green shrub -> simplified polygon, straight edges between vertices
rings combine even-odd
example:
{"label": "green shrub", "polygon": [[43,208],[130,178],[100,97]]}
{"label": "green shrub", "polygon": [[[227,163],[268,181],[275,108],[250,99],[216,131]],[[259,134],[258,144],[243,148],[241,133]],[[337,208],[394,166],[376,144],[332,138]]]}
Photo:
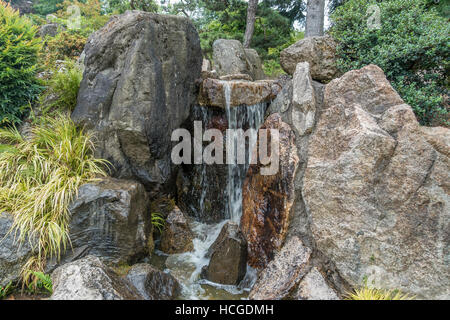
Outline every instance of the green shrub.
{"label": "green shrub", "polygon": [[[331,18],[333,24],[330,32],[339,43],[338,48],[338,65],[344,72],[353,69],[357,69],[369,64],[375,64],[382,68],[394,87],[406,102],[412,106],[421,124],[445,124],[448,113],[448,74],[450,70],[449,57],[450,51],[448,37],[450,30],[450,25],[446,19],[439,15],[434,6],[430,6],[429,0],[388,0],[380,2],[373,0],[348,0],[341,6],[337,8]],[[369,17],[368,6],[377,4],[380,9],[380,22],[381,28],[369,28],[367,23]]]}
{"label": "green shrub", "polygon": [[0,125],[7,123],[11,124],[18,123],[27,111],[28,104],[37,98],[42,88],[35,76],[36,72],[38,51],[40,50],[40,39],[35,37],[36,33],[36,29],[27,18],[19,16],[19,12],[12,9],[11,7],[0,0]]}
{"label": "green shrub", "polygon": [[46,70],[50,70],[56,68],[56,61],[72,60],[73,61],[77,60],[83,51],[87,38],[79,34],[74,33],[66,31],[58,33],[54,38],[48,38],[45,45],[40,52],[40,61],[43,66]]}
{"label": "green shrub", "polygon": [[94,146],[91,141],[91,136],[76,128],[68,115],[60,115],[55,118],[41,117],[38,123],[34,124],[30,135],[25,140],[15,128],[0,129],[0,143],[4,144],[0,151],[0,211],[10,212],[14,218],[13,226],[11,231],[17,234],[19,240],[24,242],[27,237],[37,239],[38,245],[37,255],[31,258],[25,265],[22,271],[23,280],[26,285],[32,280],[37,283],[36,275],[30,271],[40,271],[44,269],[46,259],[52,257],[59,257],[69,244],[68,227],[70,216],[68,205],[76,195],[81,185],[105,174],[104,168],[106,161],[98,160],[93,157]]}
{"label": "green shrub", "polygon": [[48,87],[45,93],[41,98],[42,112],[46,113],[51,110],[54,111],[73,111],[76,105],[77,97],[82,77],[82,73],[77,64],[72,61],[67,60],[62,70],[54,70],[53,75],[48,82]]}

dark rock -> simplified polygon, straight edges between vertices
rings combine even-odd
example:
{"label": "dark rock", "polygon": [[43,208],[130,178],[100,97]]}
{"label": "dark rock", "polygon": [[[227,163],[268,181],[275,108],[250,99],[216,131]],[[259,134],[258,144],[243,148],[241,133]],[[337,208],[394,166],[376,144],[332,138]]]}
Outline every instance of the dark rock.
{"label": "dark rock", "polygon": [[109,160],[114,166],[113,173],[115,177],[127,179],[138,179],[149,191],[167,183],[174,173],[170,157],[172,145],[171,138],[172,131],[177,128],[188,118],[191,106],[196,102],[196,89],[195,80],[201,77],[202,56],[198,34],[189,19],[178,16],[156,14],[137,11],[128,11],[123,14],[112,18],[105,26],[90,37],[85,48],[85,70],[78,96],[77,105],[71,117],[78,125],[85,126],[87,130],[95,134],[97,141],[96,156]]}
{"label": "dark rock", "polygon": [[88,256],[79,260],[58,267],[52,274],[53,292],[50,300],[141,300],[143,299],[132,285],[127,281],[121,278],[101,262],[99,258],[92,256]]}
{"label": "dark rock", "polygon": [[171,275],[156,269],[149,264],[141,263],[133,266],[129,271],[126,278],[137,290],[145,300],[172,300],[177,298],[181,292],[181,287],[177,280]]}
{"label": "dark rock", "polygon": [[252,49],[244,49],[249,63],[250,64],[254,80],[261,80],[266,79],[266,77],[263,70],[261,58],[259,56],[256,50]]}
{"label": "dark rock", "polygon": [[294,180],[299,160],[295,143],[295,135],[290,126],[282,121],[280,114],[276,113],[268,117],[261,129],[273,129],[279,131],[279,163],[274,174],[266,175],[261,174],[261,167],[265,167],[261,163],[250,165],[243,189],[243,213],[241,219],[241,228],[248,244],[249,264],[253,267],[264,268],[284,242],[289,223],[290,213],[295,197]]}
{"label": "dark rock", "polygon": [[6,213],[0,213],[0,287],[4,287],[11,282],[13,283],[18,280],[22,267],[24,266],[28,259],[32,257],[33,253],[32,247],[27,239],[22,243],[19,242],[18,236],[16,237],[14,232],[10,232],[13,222],[13,217]]}
{"label": "dark rock", "polygon": [[193,250],[193,234],[190,228],[188,221],[181,210],[176,206],[173,211],[170,213],[166,219],[164,229],[161,236],[161,250],[166,253],[171,254],[187,252]]}
{"label": "dark rock", "polygon": [[222,229],[218,237],[211,247],[208,254],[211,258],[208,266],[204,268],[202,274],[204,278],[216,283],[232,285],[238,285],[244,277],[246,272],[247,254],[247,247],[246,242],[237,224],[232,222],[227,222]]}
{"label": "dark rock", "polygon": [[69,249],[67,253],[63,258],[63,262],[70,261],[88,255],[93,255],[98,257],[108,264],[132,263],[151,251],[153,245],[152,232],[152,225],[150,219],[149,201],[144,188],[140,183],[109,178],[104,178],[97,182],[83,185],[79,190],[78,196],[69,207],[72,216],[69,228],[69,234],[73,250]]}

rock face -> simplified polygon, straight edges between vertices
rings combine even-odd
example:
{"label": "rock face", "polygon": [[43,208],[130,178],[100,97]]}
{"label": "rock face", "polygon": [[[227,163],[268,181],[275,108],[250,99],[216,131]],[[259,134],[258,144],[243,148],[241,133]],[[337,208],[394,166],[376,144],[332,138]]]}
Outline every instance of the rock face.
{"label": "rock face", "polygon": [[255,50],[249,49],[244,49],[243,45],[238,40],[218,39],[213,44],[213,55],[214,67],[220,77],[231,74],[247,74],[254,80],[261,80],[265,78],[260,58]]}
{"label": "rock face", "polygon": [[168,182],[172,172],[170,157],[172,130],[178,128],[188,118],[190,109],[196,98],[195,80],[201,77],[202,57],[198,34],[189,19],[177,16],[155,14],[137,11],[128,11],[123,14],[112,18],[105,26],[90,37],[85,48],[85,70],[78,96],[77,105],[71,117],[76,124],[85,126],[90,132],[94,133],[98,141],[96,156],[109,160],[114,166],[113,172],[116,177],[127,179],[137,179],[144,184],[147,189],[152,189]]}
{"label": "rock face", "polygon": [[[268,117],[261,129],[273,129],[279,131],[279,164],[276,174],[264,175],[260,172],[262,164],[250,165],[243,189],[243,212],[241,220],[241,228],[248,244],[248,263],[253,267],[260,268],[265,267],[272,258],[274,254],[281,246],[285,238],[290,217],[290,211],[295,197],[294,190],[294,177],[299,160],[295,143],[295,135],[290,126],[283,122],[279,114],[275,113]],[[272,153],[278,150],[271,150]]]}
{"label": "rock face", "polygon": [[114,264],[125,263],[132,263],[147,253],[152,245],[152,227],[150,219],[149,201],[144,188],[141,184],[136,182],[119,180],[112,178],[106,178],[97,182],[83,185],[79,190],[78,196],[69,208],[72,218],[69,226],[71,243],[74,250],[69,249],[65,259],[72,259],[75,254],[78,258],[89,254],[100,257],[105,262]]}
{"label": "rock face", "polygon": [[0,287],[4,287],[10,283],[18,280],[22,268],[33,253],[33,251],[28,240],[22,244],[18,242],[18,237],[16,238],[14,233],[9,233],[10,230],[13,224],[13,217],[6,213],[0,213]]}
{"label": "rock face", "polygon": [[56,269],[52,274],[53,292],[51,299],[54,300],[141,300],[142,298],[133,286],[126,281],[121,279],[111,270],[102,263],[99,258],[92,256],[88,256],[84,258],[64,265]]}
{"label": "rock face", "polygon": [[239,225],[231,222],[227,222],[222,229],[218,237],[209,250],[209,254],[211,257],[209,265],[205,267],[202,273],[203,277],[213,282],[222,284],[233,285],[238,285],[244,277],[246,272],[247,252],[247,247],[245,239],[239,229]]}
{"label": "rock face", "polygon": [[301,281],[292,299],[299,300],[339,300],[339,298],[335,291],[328,285],[323,276],[316,267],[313,267],[308,273]]}
{"label": "rock face", "polygon": [[292,111],[292,121],[300,136],[302,136],[311,132],[315,122],[316,105],[314,88],[313,88],[309,65],[307,62],[297,64],[296,70],[293,77],[293,91],[292,102],[293,106]]}
{"label": "rock face", "polygon": [[282,249],[259,275],[257,280],[250,293],[249,298],[252,300],[278,300],[290,298],[301,280],[309,271],[310,265],[311,250],[303,245],[302,241],[297,237],[293,237],[284,245]]}
{"label": "rock face", "polygon": [[230,107],[245,105],[249,106],[264,102],[268,102],[274,99],[283,87],[276,81],[270,80],[264,80],[255,82],[251,82],[244,80],[235,80],[227,81],[209,78],[204,80],[201,85],[198,101],[201,106],[205,106],[225,108],[226,106],[225,86],[229,85],[230,93]]}
{"label": "rock face", "polygon": [[308,62],[310,66],[312,79],[322,82],[326,82],[331,80],[338,76],[338,70],[336,66],[336,44],[332,38],[328,36],[316,36],[303,39],[282,51],[280,55],[280,62],[283,69],[289,74],[293,75],[299,62]]}
{"label": "rock face", "polygon": [[172,276],[156,269],[148,264],[142,263],[133,266],[129,271],[126,278],[136,289],[145,300],[172,300],[178,297],[181,291],[181,288],[177,280]]}
{"label": "rock face", "polygon": [[163,232],[161,238],[161,250],[166,253],[169,254],[181,253],[191,251],[193,250],[193,234],[191,230],[188,222],[186,218],[179,208],[175,207],[173,211],[169,214],[166,220]]}
{"label": "rock face", "polygon": [[324,101],[325,108],[309,141],[309,157],[305,173],[302,193],[310,218],[312,235],[319,250],[334,262],[341,276],[353,286],[359,285],[365,277],[377,287],[398,289],[425,298],[446,299],[450,298],[450,270],[448,266],[450,243],[450,187],[449,130],[444,128],[434,129],[424,129],[419,126],[411,108],[405,104],[389,84],[380,68],[371,65],[361,69],[350,72],[326,85]]}

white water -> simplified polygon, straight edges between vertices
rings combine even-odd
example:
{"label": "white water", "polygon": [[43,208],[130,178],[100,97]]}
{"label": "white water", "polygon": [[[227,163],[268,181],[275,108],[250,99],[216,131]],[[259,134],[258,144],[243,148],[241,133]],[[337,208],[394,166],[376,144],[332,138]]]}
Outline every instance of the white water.
{"label": "white water", "polygon": [[[168,257],[164,263],[166,272],[171,274],[179,280],[182,286],[182,299],[244,299],[256,280],[256,271],[248,266],[246,276],[238,286],[216,284],[204,279],[199,279],[203,266],[209,265],[209,258],[206,257],[208,250],[218,236],[224,224],[230,220],[239,224],[242,213],[242,189],[254,146],[252,141],[256,141],[257,131],[263,122],[266,104],[264,103],[246,107],[231,107],[231,100],[232,88],[228,82],[223,82],[226,105],[226,114],[229,129],[240,129],[247,123],[249,128],[255,129],[250,138],[245,164],[228,164],[228,172],[226,186],[226,193],[228,202],[226,215],[229,219],[216,224],[208,224],[192,221],[191,225],[194,235],[194,251],[181,254],[176,254],[167,256],[160,252],[157,253]],[[200,199],[200,209],[202,211],[208,185],[205,163],[202,167],[202,191]],[[234,143],[235,155],[237,154],[237,141],[238,137],[234,130],[231,138]],[[206,110],[200,110],[204,124],[208,118]]]}

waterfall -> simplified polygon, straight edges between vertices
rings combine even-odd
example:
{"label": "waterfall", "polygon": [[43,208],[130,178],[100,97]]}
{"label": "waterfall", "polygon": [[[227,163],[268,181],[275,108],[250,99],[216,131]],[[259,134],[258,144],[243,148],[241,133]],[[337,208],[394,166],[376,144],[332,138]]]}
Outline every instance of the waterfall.
{"label": "waterfall", "polygon": [[243,185],[249,166],[253,150],[255,146],[257,135],[257,131],[264,121],[264,116],[267,103],[261,103],[251,106],[231,107],[231,103],[232,87],[229,82],[224,81],[223,84],[225,100],[226,104],[225,107],[228,124],[228,129],[234,129],[226,133],[230,135],[226,138],[232,143],[234,150],[234,155],[237,155],[238,149],[238,134],[236,129],[242,129],[245,131],[244,125],[248,125],[248,129],[253,129],[250,133],[249,142],[246,148],[245,164],[237,164],[236,158],[234,163],[228,163],[228,174],[227,179],[226,192],[228,203],[226,216],[230,218],[233,222],[239,223],[242,213],[242,191]]}

